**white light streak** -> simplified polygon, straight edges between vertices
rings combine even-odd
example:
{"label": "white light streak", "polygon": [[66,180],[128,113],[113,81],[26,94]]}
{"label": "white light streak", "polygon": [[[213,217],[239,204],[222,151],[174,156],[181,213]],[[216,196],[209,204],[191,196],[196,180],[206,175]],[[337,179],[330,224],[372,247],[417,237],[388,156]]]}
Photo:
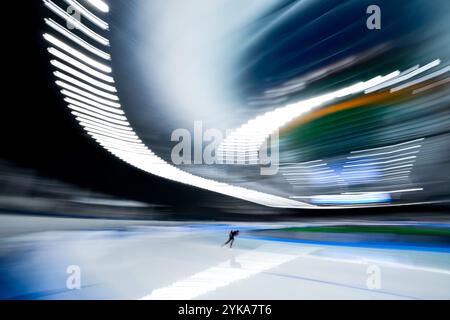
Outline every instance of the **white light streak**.
{"label": "white light streak", "polygon": [[398,180],[402,180],[409,179],[409,175],[404,175],[406,176],[400,176],[388,178],[376,179],[375,180],[376,183],[388,181]]}
{"label": "white light streak", "polygon": [[[116,134],[131,137],[137,137],[137,136],[133,131],[129,131],[122,129],[118,129],[113,127],[109,125],[107,125],[97,122],[77,117],[77,119],[80,124],[80,125],[95,128],[101,129],[116,133]],[[130,129],[132,128],[127,128]]]}
{"label": "white light streak", "polygon": [[[366,163],[357,164],[347,165],[342,166],[345,168],[358,167],[371,166],[382,165],[397,162],[401,162],[407,160],[411,160],[416,158],[416,156],[411,156],[407,157],[384,161]],[[409,162],[411,161],[407,161],[405,163]]]}
{"label": "white light streak", "polygon": [[[59,80],[58,79],[55,83],[59,86],[71,91],[88,99],[91,102],[86,102],[92,104],[93,104],[100,107],[100,108],[104,108],[105,105],[111,107],[113,109],[109,108],[104,110],[114,110],[113,113],[123,113],[123,111],[121,110],[116,110],[121,107],[119,103],[104,99],[85,91]],[[98,103],[99,104],[94,104],[94,101]]]}
{"label": "white light streak", "polygon": [[87,90],[95,94],[111,100],[117,101],[120,99],[115,95],[105,92],[85,83],[75,79],[61,72],[55,70],[54,74],[57,78],[61,79],[79,87]]}
{"label": "white light streak", "polygon": [[66,3],[73,7],[85,17],[90,21],[98,26],[104,30],[108,30],[108,24],[104,21],[92,13],[75,0],[64,0]]}
{"label": "white light streak", "polygon": [[133,132],[131,127],[129,127],[129,124],[125,125],[120,125],[114,124],[110,122],[98,119],[99,118],[92,117],[88,115],[74,111],[70,112],[75,116],[77,121],[82,121],[89,120],[93,122],[103,124],[112,128],[129,131]]}
{"label": "white light streak", "polygon": [[396,193],[410,192],[423,191],[423,188],[414,188],[410,189],[402,189],[398,190],[380,191],[361,192],[355,192],[349,193],[351,192],[342,193],[343,195],[356,194],[383,194],[387,193],[391,194]]}
{"label": "white light streak", "polygon": [[47,18],[46,17],[45,22],[45,23],[53,29],[61,34],[79,45],[85,49],[98,56],[106,60],[110,60],[111,58],[109,54],[93,46],[84,40],[74,34],[51,19]]}
{"label": "white light streak", "polygon": [[425,81],[439,76],[450,71],[450,66],[447,66],[443,68],[427,75],[415,80],[409,82],[399,86],[391,89],[390,91],[393,92],[399,91],[420,83]]}
{"label": "white light streak", "polygon": [[[372,155],[368,156],[363,156],[359,157],[359,160],[353,160],[345,162],[348,164],[353,163],[358,163],[370,161],[378,161],[383,160],[392,159],[405,156],[407,155],[416,154],[420,152],[417,150],[415,151],[413,151],[400,154],[386,157],[373,158]],[[361,157],[365,157],[363,158],[361,160]]]}
{"label": "white light streak", "polygon": [[45,40],[46,40],[52,44],[60,49],[82,61],[91,66],[97,69],[107,73],[111,73],[112,69],[108,66],[93,59],[89,57],[77,50],[68,45],[62,41],[51,35],[47,33],[46,32],[43,36]]}
{"label": "white light streak", "polygon": [[410,69],[414,69],[412,72],[408,72],[405,74],[401,76],[397,77],[378,86],[365,90],[365,94],[375,91],[391,86],[394,84],[407,80],[413,77],[434,67],[440,64],[442,60],[438,59],[429,63],[422,67],[415,69],[416,68],[414,67]]}
{"label": "white light streak", "polygon": [[94,6],[97,9],[104,13],[108,13],[109,11],[109,7],[104,1],[100,0],[85,0]]}
{"label": "white light streak", "polygon": [[117,124],[123,125],[126,126],[130,124],[126,121],[123,121],[115,119],[113,119],[107,116],[102,115],[97,112],[94,112],[87,109],[76,106],[72,104],[69,104],[68,107],[73,110],[94,117],[110,122]]}
{"label": "white light streak", "polygon": [[102,110],[102,114],[109,115],[116,119],[122,120],[126,120],[126,117],[116,114],[124,114],[122,110],[113,108],[99,104],[93,101],[78,95],[72,92],[62,89],[61,93],[66,96],[65,101],[90,110]]}
{"label": "white light streak", "polygon": [[105,46],[109,46],[109,40],[98,34],[87,27],[74,17],[69,14],[51,1],[49,0],[43,0],[45,5],[58,16],[64,19],[90,38],[96,41]]}
{"label": "white light streak", "polygon": [[[110,85],[105,84],[86,75],[64,64],[57,60],[51,60],[50,63],[55,67],[72,75],[93,85],[106,90],[110,92],[117,92],[116,88]],[[82,70],[98,78],[108,82],[114,82],[112,78],[108,76],[102,74],[84,65],[69,57],[68,63],[72,64]],[[52,53],[51,49],[50,47],[49,52]]]}
{"label": "white light streak", "polygon": [[142,141],[139,139],[133,138],[129,138],[117,135],[113,133],[103,131],[103,130],[94,129],[87,127],[83,127],[85,131],[89,132],[87,133],[95,137],[98,135],[99,135],[115,139],[115,140],[127,142],[136,142],[138,143]]}
{"label": "white light streak", "polygon": [[[359,153],[372,151],[395,147],[417,142],[422,141],[425,139],[423,138],[419,138],[421,139],[417,139],[400,143],[393,145],[386,146],[368,149],[353,151],[349,152],[352,153]],[[399,150],[395,150],[390,152],[391,153],[401,151]],[[400,149],[403,150],[409,150],[407,149]],[[380,153],[383,154],[389,154],[387,153]],[[420,145],[418,146],[414,146],[416,147],[420,147]],[[409,148],[410,149],[413,147]]]}
{"label": "white light streak", "polygon": [[[367,173],[374,173],[374,170],[358,170],[354,171],[354,170],[352,171],[344,171],[343,170],[342,175],[357,174],[361,175]],[[387,171],[391,170],[404,168],[413,167],[413,164],[406,164],[404,165],[391,167],[387,167],[378,169],[375,170],[377,171]]]}

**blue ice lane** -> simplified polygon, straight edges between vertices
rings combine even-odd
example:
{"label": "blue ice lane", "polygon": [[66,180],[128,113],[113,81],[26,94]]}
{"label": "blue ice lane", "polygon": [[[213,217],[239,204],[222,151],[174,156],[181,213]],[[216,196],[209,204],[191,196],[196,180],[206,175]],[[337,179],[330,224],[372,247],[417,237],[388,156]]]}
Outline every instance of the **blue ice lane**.
{"label": "blue ice lane", "polygon": [[263,236],[242,235],[241,238],[257,240],[294,243],[298,243],[315,245],[334,246],[346,247],[365,248],[371,248],[393,250],[421,251],[430,252],[450,253],[450,247],[428,246],[423,246],[415,244],[402,244],[398,245],[387,242],[357,242],[359,243],[351,242],[320,241],[314,240],[308,240],[296,239],[282,238]]}

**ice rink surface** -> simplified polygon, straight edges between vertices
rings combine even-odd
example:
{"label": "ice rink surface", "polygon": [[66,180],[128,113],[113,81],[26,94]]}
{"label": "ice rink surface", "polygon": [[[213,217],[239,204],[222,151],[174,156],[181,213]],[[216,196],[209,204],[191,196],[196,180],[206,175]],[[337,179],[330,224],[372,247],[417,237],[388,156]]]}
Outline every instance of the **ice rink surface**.
{"label": "ice rink surface", "polygon": [[[3,215],[0,230],[0,298],[5,299],[450,299],[450,253],[444,250],[436,251],[413,248],[409,250],[383,247],[375,248],[309,244],[298,242],[277,241],[256,236],[247,230],[262,228],[279,227],[279,224],[235,224],[140,222],[119,222],[82,219],[21,218]],[[242,230],[232,249],[222,247],[230,229]],[[79,270],[80,290],[71,290],[67,284],[73,280],[73,270]],[[17,227],[17,220],[24,219],[21,228]],[[50,226],[56,223],[58,227]]]}

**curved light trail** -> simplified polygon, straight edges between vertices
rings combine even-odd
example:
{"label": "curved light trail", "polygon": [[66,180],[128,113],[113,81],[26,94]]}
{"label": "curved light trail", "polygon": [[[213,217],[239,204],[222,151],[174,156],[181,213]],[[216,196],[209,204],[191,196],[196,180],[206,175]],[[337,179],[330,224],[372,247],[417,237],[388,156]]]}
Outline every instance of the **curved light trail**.
{"label": "curved light trail", "polygon": [[[57,17],[72,25],[81,32],[77,35],[49,17],[45,19],[46,24],[58,34],[44,33],[43,37],[51,45],[47,51],[54,57],[50,62],[56,70],[54,74],[57,79],[56,84],[62,88],[61,92],[68,107],[80,125],[95,141],[109,152],[127,163],[146,172],[171,180],[271,207],[312,208],[316,206],[301,202],[200,177],[181,170],[165,161],[152,152],[139,138],[132,128],[121,108],[111,72],[111,57],[107,50],[109,46],[109,40],[99,33],[109,29],[108,23],[75,0],[64,0],[68,5],[78,10],[82,15],[95,24],[100,30],[94,31],[70,15],[60,7],[50,0],[43,0],[44,5]],[[109,12],[109,7],[104,1],[98,0],[89,1],[93,8],[103,13]],[[83,37],[93,40],[103,46],[99,48],[88,43]]]}
{"label": "curved light trail", "polygon": [[[367,94],[409,79],[434,67],[439,65],[441,61],[437,59],[421,67],[414,67],[401,72],[397,70],[388,74],[383,76],[379,75],[369,80],[362,82],[331,92],[305,100],[300,101],[272,110],[249,121],[233,131],[222,141],[218,148],[218,154],[222,159],[228,154],[235,154],[239,157],[248,155],[250,163],[254,163],[258,161],[258,150],[260,150],[264,143],[275,131],[279,130],[294,120],[339,98],[349,97],[356,94]],[[439,75],[448,71],[447,67],[436,73]],[[340,105],[354,104],[355,102],[349,101]],[[390,93],[381,93],[382,96]],[[255,146],[258,147],[255,153]]]}
{"label": "curved light trail", "polygon": [[[317,208],[322,207],[295,200],[291,197],[282,197],[197,176],[182,170],[167,162],[152,152],[135,133],[122,108],[114,79],[112,75],[111,56],[108,50],[110,43],[105,34],[110,28],[105,20],[109,7],[105,1],[98,0],[87,1],[92,7],[88,9],[75,0],[63,0],[69,7],[78,11],[80,15],[90,21],[89,27],[50,0],[43,0],[44,4],[54,16],[43,19],[50,30],[42,35],[49,44],[48,52],[53,58],[49,61],[54,68],[55,84],[60,88],[69,109],[82,128],[100,145],[112,154],[129,164],[144,171],[167,179],[267,206],[274,207],[301,208]],[[281,107],[261,115],[249,121],[233,131],[219,145],[216,154],[220,163],[231,154],[233,158],[249,160],[249,163],[258,163],[259,151],[271,134],[314,110],[320,112],[320,107],[339,99],[351,97],[358,94],[389,95],[395,91],[449,71],[446,67],[432,74],[400,86],[390,92],[372,93],[410,79],[439,65],[441,61],[437,59],[423,66],[415,66],[402,72],[398,70],[324,94]],[[400,160],[384,160],[382,165]],[[352,167],[367,166],[366,164],[351,164]],[[92,13],[92,9],[99,11],[102,16]],[[416,158],[413,154],[407,159],[412,161]],[[352,100],[372,98],[368,96]],[[60,23],[52,19],[61,19]]]}

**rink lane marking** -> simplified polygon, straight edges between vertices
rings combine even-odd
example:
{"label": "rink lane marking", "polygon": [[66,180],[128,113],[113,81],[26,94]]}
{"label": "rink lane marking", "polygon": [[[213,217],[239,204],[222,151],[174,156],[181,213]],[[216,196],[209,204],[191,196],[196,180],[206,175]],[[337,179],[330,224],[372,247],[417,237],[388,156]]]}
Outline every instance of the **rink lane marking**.
{"label": "rink lane marking", "polygon": [[250,252],[241,255],[234,259],[223,262],[214,267],[209,268],[193,275],[186,279],[176,282],[169,286],[153,290],[151,294],[144,296],[139,300],[188,300],[226,286],[237,281],[239,281],[261,273],[298,258],[300,256],[265,252]]}
{"label": "rink lane marking", "polygon": [[376,290],[354,285],[345,284],[337,282],[323,280],[305,277],[293,275],[284,274],[271,272],[264,272],[265,274],[275,276],[288,278],[293,279],[306,281],[323,284],[352,289],[364,291],[382,295],[389,295],[405,299],[419,300],[423,299],[413,296],[405,295],[393,292],[378,289]]}

